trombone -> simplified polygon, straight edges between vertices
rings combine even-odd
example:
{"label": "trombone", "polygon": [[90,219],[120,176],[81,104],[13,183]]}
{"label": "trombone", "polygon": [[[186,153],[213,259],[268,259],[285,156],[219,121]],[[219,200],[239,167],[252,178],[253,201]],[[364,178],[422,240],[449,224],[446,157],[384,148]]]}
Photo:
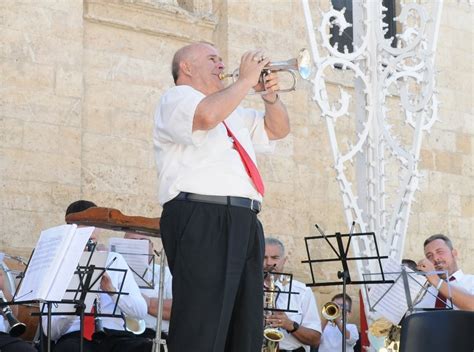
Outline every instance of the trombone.
{"label": "trombone", "polygon": [[[300,77],[306,80],[311,76],[311,61],[309,51],[304,48],[299,51],[298,57],[283,61],[279,61],[271,62],[264,67],[260,76],[259,83],[263,83],[265,75],[271,72],[288,72],[293,77],[293,84],[290,88],[284,89],[280,89],[278,93],[290,92],[296,90],[297,77],[295,73],[298,73]],[[222,80],[228,78],[232,78],[234,82],[239,78],[239,69],[237,68],[231,73],[221,73],[218,77]],[[249,94],[265,94],[267,91],[255,92]]]}

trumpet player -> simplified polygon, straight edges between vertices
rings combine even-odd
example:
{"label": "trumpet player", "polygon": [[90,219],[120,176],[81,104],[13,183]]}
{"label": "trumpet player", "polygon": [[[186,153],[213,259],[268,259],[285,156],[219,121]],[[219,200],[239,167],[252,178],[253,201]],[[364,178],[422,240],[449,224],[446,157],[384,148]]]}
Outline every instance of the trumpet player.
{"label": "trumpet player", "polygon": [[[458,266],[457,260],[458,256],[458,252],[453,246],[452,241],[446,236],[442,234],[435,234],[426,239],[424,243],[424,250],[425,258],[419,261],[417,269],[427,273],[426,277],[430,285],[428,289],[429,294],[426,294],[416,308],[446,308],[446,301],[448,300],[449,294],[447,280],[451,290],[451,300],[454,309],[474,311],[474,275],[464,274]],[[435,271],[446,271],[448,275],[443,274],[439,275],[435,274],[428,274]]]}
{"label": "trumpet player", "polygon": [[[8,334],[8,330],[9,328],[8,323],[3,315],[4,307],[0,307],[0,350],[3,352],[36,352],[36,349],[30,344],[18,337],[13,337]],[[13,298],[7,287],[2,271],[0,271],[0,294],[3,295],[5,300],[9,301]],[[17,312],[16,306],[14,306],[10,309],[12,309],[14,316]]]}
{"label": "trumpet player", "polygon": [[[247,51],[241,58],[238,79],[226,87],[221,79],[225,66],[217,48],[209,43],[200,42],[184,46],[175,53],[172,62],[172,75],[176,86],[166,91],[158,104],[155,114],[154,145],[159,178],[159,201],[163,208],[160,225],[162,238],[173,280],[173,297],[168,342],[169,352],[193,351],[198,352],[255,352],[261,347],[263,328],[261,323],[263,274],[262,266],[264,249],[263,230],[257,216],[260,210],[264,192],[263,180],[257,168],[255,152],[271,152],[274,146],[270,141],[284,138],[289,132],[289,120],[286,108],[278,94],[279,82],[277,74],[271,72],[260,81],[261,73],[270,60],[262,50]],[[261,95],[264,111],[242,108],[240,104],[252,89],[267,92]]]}
{"label": "trumpet player", "polygon": [[[338,307],[332,316],[326,316],[323,313],[322,326],[323,331],[318,352],[325,352],[342,351],[342,334],[343,328],[342,309],[343,305],[347,313],[346,317],[350,317],[352,308],[352,300],[350,296],[346,294],[345,297],[341,292],[332,297],[331,301]],[[346,324],[346,334],[345,339],[346,347],[346,351],[353,351],[356,343],[359,337],[357,326],[354,324]]]}
{"label": "trumpet player", "polygon": [[[311,347],[319,346],[321,334],[321,323],[317,308],[316,301],[311,289],[304,284],[296,280],[292,280],[292,291],[299,293],[290,295],[290,310],[294,310],[298,313],[276,311],[266,317],[266,324],[274,328],[278,328],[283,333],[284,337],[279,343],[279,351],[288,351],[309,352]],[[272,271],[277,272],[282,272],[287,259],[283,243],[279,239],[266,237],[265,242],[264,271],[268,272]],[[288,302],[288,294],[278,294],[275,303],[277,309],[286,309]],[[289,285],[276,278],[276,285],[280,291],[289,291]]]}

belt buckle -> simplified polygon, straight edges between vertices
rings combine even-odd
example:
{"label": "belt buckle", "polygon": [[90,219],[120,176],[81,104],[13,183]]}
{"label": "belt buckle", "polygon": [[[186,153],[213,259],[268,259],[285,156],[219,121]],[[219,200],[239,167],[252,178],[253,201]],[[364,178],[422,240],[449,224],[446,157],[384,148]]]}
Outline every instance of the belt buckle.
{"label": "belt buckle", "polygon": [[[259,213],[261,210],[261,203],[260,203],[257,201],[253,199],[251,199],[250,208],[252,210],[256,212],[257,213]],[[254,206],[255,204],[255,208]]]}

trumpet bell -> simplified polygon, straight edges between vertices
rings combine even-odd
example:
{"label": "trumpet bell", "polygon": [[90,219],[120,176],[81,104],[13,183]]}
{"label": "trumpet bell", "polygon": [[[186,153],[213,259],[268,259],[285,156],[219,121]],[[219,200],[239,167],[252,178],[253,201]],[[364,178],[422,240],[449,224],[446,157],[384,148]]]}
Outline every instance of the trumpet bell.
{"label": "trumpet bell", "polygon": [[341,311],[340,306],[333,302],[327,302],[322,308],[322,314],[325,319],[329,321],[332,321],[336,319],[341,315]]}
{"label": "trumpet bell", "polygon": [[311,72],[311,58],[308,50],[304,48],[300,50],[300,51],[297,58],[297,63],[298,71],[301,77],[306,80],[310,78]]}

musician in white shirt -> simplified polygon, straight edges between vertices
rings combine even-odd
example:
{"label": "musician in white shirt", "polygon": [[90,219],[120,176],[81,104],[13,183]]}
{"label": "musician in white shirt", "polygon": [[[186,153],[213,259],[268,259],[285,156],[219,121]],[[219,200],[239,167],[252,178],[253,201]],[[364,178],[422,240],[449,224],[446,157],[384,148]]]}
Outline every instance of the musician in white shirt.
{"label": "musician in white shirt", "polygon": [[[426,277],[431,286],[430,287],[420,303],[415,307],[420,308],[434,308],[441,305],[444,307],[443,301],[450,300],[445,297],[451,296],[451,301],[454,309],[474,311],[474,275],[465,274],[459,269],[457,261],[458,253],[451,241],[448,237],[442,234],[436,234],[425,240],[424,245],[425,258],[419,261],[417,269],[427,273]],[[435,271],[447,271],[448,277],[444,274],[439,275],[435,274],[428,274]],[[439,292],[442,294],[444,299],[437,298]],[[447,281],[449,281],[449,290],[448,285]],[[436,300],[439,301],[437,306]]]}
{"label": "musician in white shirt", "polygon": [[[289,310],[294,312],[275,311],[271,314],[266,316],[265,321],[268,326],[279,329],[283,334],[283,340],[279,342],[279,351],[304,351],[309,352],[311,346],[319,346],[321,335],[321,321],[319,315],[315,298],[312,290],[303,283],[293,279],[291,290],[295,294],[281,293],[289,290],[289,283],[282,283],[281,280],[276,280],[276,285],[278,293],[276,299],[276,308],[281,309],[287,309],[289,299],[290,303]],[[284,272],[284,266],[287,260],[283,243],[279,239],[267,237],[265,241],[264,271],[269,272]],[[266,275],[265,283],[268,287],[270,275]]]}
{"label": "musician in white shirt", "polygon": [[[321,342],[319,347],[318,352],[325,352],[342,351],[342,333],[343,329],[342,316],[342,307],[344,304],[347,314],[347,318],[350,317],[352,309],[352,300],[350,296],[346,294],[345,299],[342,293],[339,293],[332,297],[331,301],[337,304],[341,308],[339,316],[330,322],[323,317],[322,324],[323,333],[321,338]],[[347,352],[355,350],[353,349],[359,337],[357,326],[354,324],[346,323],[346,333],[345,340]]]}
{"label": "musician in white shirt", "polygon": [[[146,302],[142,295],[124,258],[119,253],[109,252],[106,262],[107,271],[103,275],[101,279],[100,288],[105,293],[99,293],[100,314],[120,314],[137,320],[144,319],[147,313],[147,307]],[[105,317],[100,317],[105,333],[99,340],[96,335],[92,335],[92,339],[84,339],[83,344],[84,352],[100,351],[105,352],[142,352],[151,351],[152,345],[150,340],[138,337],[125,329],[124,320],[120,317]],[[75,352],[80,350],[80,318],[76,315],[53,315],[51,319],[51,340],[56,341],[55,352]],[[66,211],[66,215],[88,209],[96,206],[93,202],[80,200],[70,204]],[[44,334],[47,334],[47,317],[43,316],[42,322]],[[96,241],[99,233],[96,229],[90,238]],[[119,290],[128,294],[119,296],[115,292]],[[117,301],[118,309],[114,312]]]}

